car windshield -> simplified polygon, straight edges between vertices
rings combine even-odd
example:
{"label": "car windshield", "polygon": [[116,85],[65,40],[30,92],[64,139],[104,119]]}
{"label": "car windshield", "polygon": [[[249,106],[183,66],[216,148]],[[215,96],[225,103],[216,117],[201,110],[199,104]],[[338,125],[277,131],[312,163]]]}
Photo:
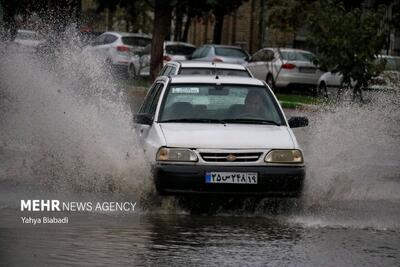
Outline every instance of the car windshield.
{"label": "car windshield", "polygon": [[386,63],[384,70],[389,71],[400,71],[400,57],[383,57],[385,58],[380,58],[379,61],[385,61]]}
{"label": "car windshield", "polygon": [[282,58],[285,60],[292,61],[305,61],[313,63],[314,59],[315,61],[315,57],[312,53],[293,51],[281,51]]}
{"label": "car windshield", "polygon": [[165,48],[167,54],[176,55],[191,55],[196,48],[194,47],[183,45],[167,45]]}
{"label": "car windshield", "polygon": [[248,71],[244,70],[231,69],[211,68],[197,68],[193,67],[191,68],[181,68],[179,74],[180,75],[213,75],[217,74],[223,76],[236,76],[247,77],[251,77]]}
{"label": "car windshield", "polygon": [[145,47],[145,46],[150,44],[152,39],[143,37],[130,36],[126,36],[121,38],[122,39],[122,43],[126,45],[132,46],[136,46]]}
{"label": "car windshield", "polygon": [[239,48],[221,47],[216,47],[215,50],[215,54],[219,56],[227,57],[242,58],[248,57],[247,56],[247,55],[244,51]]}
{"label": "car windshield", "polygon": [[37,33],[32,31],[18,31],[16,38],[16,39],[25,40],[41,40],[41,36]]}
{"label": "car windshield", "polygon": [[159,115],[159,122],[187,122],[202,123],[206,122],[225,123],[240,123],[263,124],[280,125],[284,124],[283,116],[278,108],[278,105],[270,92],[264,86],[238,85],[193,84],[172,84],[167,89]]}

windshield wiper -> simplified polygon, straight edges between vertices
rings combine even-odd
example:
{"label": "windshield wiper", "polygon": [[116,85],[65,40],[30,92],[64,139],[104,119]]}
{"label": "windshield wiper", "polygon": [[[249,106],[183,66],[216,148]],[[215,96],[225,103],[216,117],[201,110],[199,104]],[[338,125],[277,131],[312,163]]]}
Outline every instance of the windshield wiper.
{"label": "windshield wiper", "polygon": [[238,119],[225,119],[224,121],[228,123],[236,123],[253,124],[272,124],[277,126],[281,126],[281,124],[275,121],[270,120],[254,119],[242,119],[236,118]]}
{"label": "windshield wiper", "polygon": [[180,119],[172,119],[168,120],[160,121],[160,123],[177,122],[198,123],[217,123],[226,124],[226,122],[222,120],[217,119],[199,118],[182,118]]}

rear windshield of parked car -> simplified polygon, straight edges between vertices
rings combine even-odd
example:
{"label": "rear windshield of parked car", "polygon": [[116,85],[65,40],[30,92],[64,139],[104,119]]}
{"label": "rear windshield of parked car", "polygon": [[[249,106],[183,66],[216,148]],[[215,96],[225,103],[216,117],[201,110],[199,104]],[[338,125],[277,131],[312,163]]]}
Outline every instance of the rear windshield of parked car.
{"label": "rear windshield of parked car", "polygon": [[247,54],[242,50],[238,48],[219,47],[216,47],[215,50],[215,54],[220,56],[229,57],[239,58],[243,58],[247,57]]}
{"label": "rear windshield of parked car", "polygon": [[[280,125],[284,124],[282,115],[278,108],[278,106],[272,95],[266,88],[261,86],[241,85],[228,85],[202,84],[171,84],[166,91],[161,109],[159,118],[161,122],[165,121],[181,119],[197,119],[222,120],[236,119],[265,120],[273,121]],[[260,114],[251,114],[246,109],[246,99],[249,95],[254,95],[263,102],[261,106]]]}
{"label": "rear windshield of parked car", "polygon": [[176,55],[191,55],[194,51],[197,48],[183,45],[167,45],[165,49],[167,54]]}
{"label": "rear windshield of parked car", "polygon": [[151,39],[147,38],[131,36],[124,36],[126,37],[122,37],[122,43],[126,45],[132,46],[136,46],[145,47],[145,46],[150,44],[151,43]]}
{"label": "rear windshield of parked car", "polygon": [[248,71],[244,70],[231,69],[201,68],[181,68],[179,74],[180,75],[215,75],[217,74],[223,76],[236,76],[247,77],[251,77],[251,76]]}
{"label": "rear windshield of parked car", "polygon": [[315,60],[315,56],[311,53],[294,51],[281,51],[282,58],[285,60],[292,61],[305,61],[312,62]]}

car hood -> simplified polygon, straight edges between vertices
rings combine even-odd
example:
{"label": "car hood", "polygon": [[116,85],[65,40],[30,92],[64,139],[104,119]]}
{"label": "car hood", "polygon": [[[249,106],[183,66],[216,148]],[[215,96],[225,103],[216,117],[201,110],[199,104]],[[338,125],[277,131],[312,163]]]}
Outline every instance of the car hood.
{"label": "car hood", "polygon": [[264,125],[234,124],[226,124],[180,123],[160,123],[160,127],[163,133],[167,147],[211,148],[216,149],[264,149],[275,148],[290,149],[294,148],[294,143],[290,134],[286,126]]}

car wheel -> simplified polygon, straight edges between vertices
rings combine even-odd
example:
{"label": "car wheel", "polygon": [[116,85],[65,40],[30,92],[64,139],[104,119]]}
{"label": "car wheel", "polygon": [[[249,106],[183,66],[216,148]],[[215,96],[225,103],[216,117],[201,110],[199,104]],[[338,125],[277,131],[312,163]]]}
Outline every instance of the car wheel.
{"label": "car wheel", "polygon": [[322,82],[317,86],[316,91],[316,96],[322,96],[328,98],[327,86],[326,86],[325,82]]}
{"label": "car wheel", "polygon": [[131,80],[135,80],[136,76],[136,72],[135,68],[133,64],[130,64],[128,67],[128,71],[127,69],[128,75],[128,79]]}
{"label": "car wheel", "polygon": [[272,91],[276,92],[276,90],[273,77],[271,74],[268,74],[266,78],[266,82],[271,89]]}

